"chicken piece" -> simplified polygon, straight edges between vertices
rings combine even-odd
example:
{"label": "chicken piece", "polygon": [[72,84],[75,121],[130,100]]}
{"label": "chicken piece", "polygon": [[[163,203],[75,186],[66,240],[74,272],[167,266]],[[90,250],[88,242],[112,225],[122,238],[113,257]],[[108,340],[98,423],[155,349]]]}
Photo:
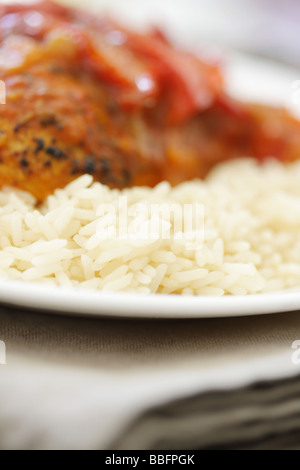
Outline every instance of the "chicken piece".
{"label": "chicken piece", "polygon": [[147,36],[128,31],[107,19],[95,18],[85,13],[63,7],[48,0],[33,4],[0,6],[0,78],[6,84],[6,104],[0,106],[0,186],[8,185],[29,191],[40,201],[81,174],[90,173],[97,180],[112,187],[121,188],[137,185],[153,186],[164,180],[175,184],[198,177],[204,177],[216,163],[236,157],[251,156],[262,159],[271,155],[284,161],[296,160],[300,157],[300,123],[284,110],[239,103],[225,95],[221,71],[218,66],[206,63],[191,55],[174,50],[160,32],[156,31]]}

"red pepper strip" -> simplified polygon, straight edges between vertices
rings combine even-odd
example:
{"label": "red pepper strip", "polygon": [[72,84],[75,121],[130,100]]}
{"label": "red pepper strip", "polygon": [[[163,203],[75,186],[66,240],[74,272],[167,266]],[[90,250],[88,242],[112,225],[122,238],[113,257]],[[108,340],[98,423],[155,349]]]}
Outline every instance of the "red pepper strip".
{"label": "red pepper strip", "polygon": [[157,37],[146,36],[120,29],[125,31],[128,37],[127,44],[130,49],[144,57],[151,59],[156,62],[156,66],[165,80],[164,84],[169,94],[170,103],[169,114],[169,120],[175,123],[184,121],[196,113],[203,111],[211,107],[216,98],[223,92],[223,80],[220,68],[218,66],[205,63],[195,56],[175,50],[164,41]]}
{"label": "red pepper strip", "polygon": [[[15,13],[21,16],[23,12],[36,11],[53,16],[54,25],[52,29],[61,29],[77,43],[83,64],[94,72],[99,78],[116,87],[116,97],[120,104],[127,108],[153,106],[157,105],[160,97],[164,95],[165,122],[175,124],[183,122],[198,113],[209,109],[223,92],[223,81],[219,67],[205,63],[192,55],[175,50],[167,41],[165,37],[157,31],[150,35],[144,35],[128,31],[109,21],[96,23],[92,18],[84,14],[80,23],[80,14],[74,10],[63,7],[47,0],[38,3],[5,5],[0,8],[0,15]],[[107,36],[110,32],[123,34],[127,41],[122,45],[114,45],[107,40]],[[52,23],[49,16],[48,24]]]}
{"label": "red pepper strip", "polygon": [[[62,23],[56,31],[66,36],[77,45],[81,61],[84,66],[89,69],[100,79],[111,85],[115,86],[115,97],[119,103],[127,107],[142,107],[146,105],[146,101],[150,98],[154,99],[158,98],[160,89],[156,77],[152,74],[152,70],[147,61],[143,61],[132,53],[127,47],[111,45],[102,34],[98,34],[92,37],[80,27]],[[139,88],[139,80],[147,80],[144,85]],[[54,31],[49,34],[53,35]]]}

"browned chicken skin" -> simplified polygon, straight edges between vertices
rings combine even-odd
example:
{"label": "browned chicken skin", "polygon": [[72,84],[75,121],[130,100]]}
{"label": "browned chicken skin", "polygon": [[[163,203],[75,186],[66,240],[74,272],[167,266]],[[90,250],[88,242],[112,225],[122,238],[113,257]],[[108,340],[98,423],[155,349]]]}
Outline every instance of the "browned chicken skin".
{"label": "browned chicken skin", "polygon": [[204,63],[190,55],[175,51],[158,31],[148,36],[139,35],[125,30],[108,20],[95,19],[84,14],[45,1],[33,6],[10,5],[0,7],[0,79],[6,83],[6,104],[0,106],[0,186],[9,185],[29,191],[41,201],[55,189],[66,185],[80,174],[89,173],[97,180],[110,186],[120,188],[136,185],[154,185],[163,180],[167,180],[174,184],[197,177],[204,177],[216,163],[236,157],[251,156],[261,159],[271,156],[287,161],[298,159],[300,155],[300,123],[284,110],[238,103],[225,95],[221,74],[218,68]]}

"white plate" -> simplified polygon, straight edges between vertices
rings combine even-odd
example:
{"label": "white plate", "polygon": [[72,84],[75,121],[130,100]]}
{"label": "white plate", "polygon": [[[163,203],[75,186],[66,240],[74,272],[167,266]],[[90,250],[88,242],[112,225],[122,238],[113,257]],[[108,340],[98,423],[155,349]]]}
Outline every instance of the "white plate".
{"label": "white plate", "polygon": [[[300,310],[300,292],[287,292],[239,297],[208,297],[168,296],[160,295],[146,296],[131,294],[102,293],[97,291],[75,290],[42,285],[7,281],[0,281],[0,302],[5,304],[43,311],[76,315],[146,318],[192,318],[225,317],[268,314],[282,312]],[[236,56],[230,58],[230,66],[228,70],[228,81],[230,92],[240,98],[279,104],[284,104],[290,107],[293,105],[293,82],[300,78],[297,71],[259,60]],[[294,111],[299,111],[294,104]]]}
{"label": "white plate", "polygon": [[79,290],[12,281],[0,282],[0,299],[5,304],[25,308],[62,314],[85,316],[100,316],[138,318],[150,318],[173,319],[196,318],[231,317],[268,314],[300,310],[300,292],[286,292],[246,296],[206,297],[181,296],[173,295],[155,295],[147,296],[125,293],[105,293],[89,290]]}

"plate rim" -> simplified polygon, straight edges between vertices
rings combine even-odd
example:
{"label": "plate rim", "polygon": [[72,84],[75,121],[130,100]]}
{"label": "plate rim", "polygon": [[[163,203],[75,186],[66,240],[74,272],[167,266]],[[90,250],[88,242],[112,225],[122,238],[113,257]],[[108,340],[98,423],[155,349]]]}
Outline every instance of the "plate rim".
{"label": "plate rim", "polygon": [[146,295],[136,293],[118,292],[104,292],[88,289],[68,287],[63,287],[18,281],[2,280],[0,284],[0,301],[2,305],[40,311],[50,313],[86,317],[94,317],[162,319],[183,319],[226,318],[252,316],[289,312],[300,310],[300,291],[286,291],[238,296],[225,296],[221,297],[209,296],[198,296],[154,294]]}

